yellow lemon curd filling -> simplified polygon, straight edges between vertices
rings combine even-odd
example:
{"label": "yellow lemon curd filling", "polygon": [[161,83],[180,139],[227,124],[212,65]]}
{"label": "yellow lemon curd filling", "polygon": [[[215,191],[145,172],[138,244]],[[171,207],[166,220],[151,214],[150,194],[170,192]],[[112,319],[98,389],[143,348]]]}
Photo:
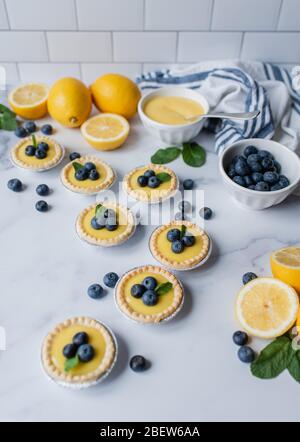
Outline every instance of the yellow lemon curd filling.
{"label": "yellow lemon curd filling", "polygon": [[106,348],[105,340],[101,333],[97,330],[95,328],[82,325],[72,325],[60,331],[54,338],[51,347],[51,358],[53,363],[59,370],[64,371],[64,368],[66,359],[63,353],[64,346],[71,343],[74,335],[79,332],[87,332],[89,339],[88,343],[94,347],[95,354],[92,360],[88,362],[81,362],[71,370],[72,375],[84,375],[92,372],[98,368],[104,356]]}
{"label": "yellow lemon curd filling", "polygon": [[[171,186],[171,180],[167,182],[163,182],[158,186],[160,187],[154,188],[154,189],[147,186],[143,187],[139,185],[137,180],[139,176],[144,174],[149,168],[150,167],[145,167],[141,168],[136,171],[131,175],[129,183],[131,188],[135,190],[139,190],[139,192],[145,192],[145,194],[149,197],[150,195],[157,194],[162,190],[168,190]],[[155,170],[156,173],[159,173],[159,171]]]}
{"label": "yellow lemon curd filling", "polygon": [[[94,186],[96,187],[102,182],[106,179],[107,173],[106,169],[102,164],[96,163],[95,164],[97,170],[100,176],[97,180],[92,180],[88,179],[83,181],[80,181],[75,178],[75,170],[72,164],[72,162],[66,173],[67,177],[67,180],[72,184],[76,186],[80,186],[82,188],[90,188]],[[84,164],[84,162],[80,162],[79,159],[75,161],[79,163],[80,164]]]}
{"label": "yellow lemon curd filling", "polygon": [[[172,229],[169,227],[164,230],[160,232],[157,238],[157,246],[161,254],[167,258],[171,260],[179,263],[192,258],[200,254],[203,247],[203,240],[199,232],[196,228],[189,227],[187,230],[187,234],[192,234],[195,238],[195,244],[192,246],[184,248],[183,252],[177,254],[173,252],[171,247],[172,243],[168,241],[167,236],[167,232]],[[179,228],[179,225],[174,227]]]}
{"label": "yellow lemon curd filling", "polygon": [[162,124],[177,125],[188,124],[196,120],[205,113],[203,107],[196,101],[188,98],[173,96],[157,96],[149,99],[145,104],[143,110],[146,115],[151,119]]}
{"label": "yellow lemon curd filling", "polygon": [[94,229],[91,225],[91,221],[95,214],[95,210],[93,206],[84,216],[83,221],[83,228],[86,233],[95,238],[100,239],[105,239],[114,238],[119,235],[123,233],[126,229],[128,224],[128,218],[127,213],[125,213],[118,207],[114,208],[117,217],[118,227],[115,231],[109,231],[105,228],[98,230]]}
{"label": "yellow lemon curd filling", "polygon": [[[29,165],[37,166],[38,165],[43,165],[43,163],[48,162],[55,158],[56,154],[56,152],[53,141],[47,140],[47,145],[48,143],[49,148],[47,152],[47,156],[43,159],[39,159],[34,156],[30,156],[26,155],[25,151],[26,147],[33,144],[31,138],[30,140],[26,140],[17,148],[16,153],[15,152],[17,158],[23,162]],[[37,140],[37,143],[39,143],[39,140]],[[45,140],[40,140],[43,141]]]}
{"label": "yellow lemon curd filling", "polygon": [[124,289],[125,298],[127,302],[130,306],[135,312],[148,315],[160,313],[172,305],[174,297],[174,290],[173,288],[164,295],[159,295],[157,304],[153,306],[148,306],[144,304],[141,298],[136,298],[131,295],[131,287],[135,284],[141,284],[144,279],[149,276],[155,278],[158,284],[164,283],[168,282],[168,279],[161,275],[156,273],[147,272],[143,272],[131,277],[125,284]]}

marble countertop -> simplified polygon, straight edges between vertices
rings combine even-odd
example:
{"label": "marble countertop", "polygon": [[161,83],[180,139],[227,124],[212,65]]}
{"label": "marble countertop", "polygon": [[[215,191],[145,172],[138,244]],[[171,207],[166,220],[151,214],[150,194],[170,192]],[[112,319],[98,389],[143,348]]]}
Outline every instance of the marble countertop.
{"label": "marble countertop", "polygon": [[[85,244],[77,237],[74,226],[76,217],[80,210],[94,201],[96,197],[85,197],[68,192],[61,184],[59,178],[60,166],[46,173],[32,173],[13,168],[9,160],[9,149],[16,141],[15,135],[0,132],[0,189],[1,213],[0,217],[1,291],[0,325],[6,329],[7,349],[0,352],[0,421],[135,421],[257,421],[298,420],[300,401],[297,383],[286,373],[272,381],[261,381],[251,376],[248,366],[239,362],[231,334],[238,328],[234,316],[234,302],[244,272],[253,271],[261,275],[270,275],[269,255],[272,250],[290,244],[300,243],[300,199],[292,196],[281,205],[261,212],[248,211],[237,206],[222,186],[211,136],[203,132],[198,139],[208,150],[206,165],[199,169],[190,168],[177,159],[171,166],[181,179],[190,177],[196,180],[198,190],[203,188],[205,204],[213,209],[214,217],[205,223],[205,227],[211,236],[214,244],[212,257],[202,268],[178,274],[185,288],[186,300],[183,309],[173,321],[159,326],[141,326],[128,321],[116,310],[111,289],[102,300],[92,300],[85,294],[90,283],[101,282],[105,272],[114,271],[120,275],[134,266],[155,262],[148,249],[148,237],[154,226],[140,226],[132,239],[118,248],[102,249]],[[82,391],[71,391],[55,385],[46,378],[40,364],[41,343],[48,330],[61,320],[76,315],[88,315],[106,322],[115,331],[119,344],[119,356],[115,369],[105,381],[96,387]],[[125,146],[114,152],[100,155],[117,170],[119,179],[134,166],[146,163],[161,143],[147,135],[137,120],[132,123],[131,134]],[[92,152],[80,135],[78,130],[63,129],[58,126],[54,137],[70,151]],[[44,214],[37,212],[34,207],[36,201],[35,186],[40,183],[47,183],[54,191],[48,198],[52,210]],[[135,354],[142,354],[151,361],[151,369],[139,375],[131,371],[128,366],[129,358]],[[16,194],[7,189],[6,182],[13,177],[19,177],[27,186],[24,192]],[[264,344],[255,339],[251,345],[257,350]]]}

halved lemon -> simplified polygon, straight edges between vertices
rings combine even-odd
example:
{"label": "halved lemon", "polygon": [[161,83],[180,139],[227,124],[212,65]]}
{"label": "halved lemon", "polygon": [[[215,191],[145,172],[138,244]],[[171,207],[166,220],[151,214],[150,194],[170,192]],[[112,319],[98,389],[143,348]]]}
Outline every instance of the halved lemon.
{"label": "halved lemon", "polygon": [[10,105],[12,109],[15,113],[23,118],[28,119],[36,119],[41,118],[47,114],[47,108],[48,88],[45,84],[39,83],[28,83],[19,86],[12,90],[9,95],[8,100]]}
{"label": "halved lemon", "polygon": [[274,338],[283,334],[295,323],[297,316],[299,305],[298,295],[294,289],[280,280],[273,278],[264,277],[255,279],[246,284],[239,292],[236,302],[236,312],[237,318],[244,329],[251,335],[267,339]]}
{"label": "halved lemon", "polygon": [[276,251],[271,255],[270,259],[272,272],[273,276],[285,282],[290,285],[297,290],[300,295],[300,246],[294,246],[280,249]]}
{"label": "halved lemon", "polygon": [[81,127],[81,131],[83,136],[90,145],[99,150],[112,150],[121,146],[126,140],[128,136],[130,128],[128,121],[123,117],[119,115],[108,113],[102,113],[87,120]]}

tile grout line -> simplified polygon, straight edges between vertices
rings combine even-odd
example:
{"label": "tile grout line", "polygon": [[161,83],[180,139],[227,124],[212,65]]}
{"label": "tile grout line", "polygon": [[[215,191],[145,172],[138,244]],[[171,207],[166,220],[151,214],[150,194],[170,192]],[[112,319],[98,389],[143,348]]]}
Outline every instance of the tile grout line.
{"label": "tile grout line", "polygon": [[143,31],[147,30],[146,29],[146,0],[143,0]]}
{"label": "tile grout line", "polygon": [[74,7],[75,17],[76,30],[79,31],[79,25],[78,12],[77,1],[75,0],[73,0]]}
{"label": "tile grout line", "polygon": [[212,30],[213,14],[214,14],[215,0],[212,0],[210,15],[209,28],[208,30],[210,31]]}
{"label": "tile grout line", "polygon": [[179,31],[177,31],[176,34],[176,40],[175,55],[175,62],[178,62],[179,44]]}
{"label": "tile grout line", "polygon": [[50,61],[50,53],[49,48],[48,35],[46,31],[43,32],[45,40],[46,50],[48,61],[49,63]]}
{"label": "tile grout line", "polygon": [[273,30],[278,31],[279,21],[280,23],[280,18],[283,6],[283,0],[281,0],[281,2],[279,8],[278,14],[275,25],[275,29]]}
{"label": "tile grout line", "polygon": [[8,10],[6,2],[6,0],[3,0],[4,9],[6,16],[9,29],[9,30],[13,29],[11,27],[11,25],[9,17]]}
{"label": "tile grout line", "polygon": [[110,37],[111,43],[111,49],[110,53],[111,51],[110,57],[111,55],[111,61],[114,62],[115,62],[114,57],[114,33],[112,30],[110,33],[111,35],[111,39]]}
{"label": "tile grout line", "polygon": [[240,46],[238,58],[241,59],[242,49],[243,51],[244,40],[246,32],[243,32],[241,37],[241,41]]}

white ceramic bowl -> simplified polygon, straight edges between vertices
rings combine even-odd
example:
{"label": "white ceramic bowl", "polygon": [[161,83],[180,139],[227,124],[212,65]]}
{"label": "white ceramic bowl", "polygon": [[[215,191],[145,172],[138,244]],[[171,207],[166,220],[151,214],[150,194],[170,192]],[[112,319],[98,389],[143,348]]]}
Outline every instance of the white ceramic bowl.
{"label": "white ceramic bowl", "polygon": [[138,105],[138,113],[145,128],[153,135],[159,138],[164,142],[170,144],[181,144],[190,140],[196,137],[202,128],[205,119],[200,116],[197,120],[191,123],[182,125],[170,125],[157,122],[151,119],[144,113],[143,109],[147,101],[153,97],[162,96],[177,96],[191,99],[199,103],[204,109],[205,113],[209,113],[209,106],[207,100],[199,93],[193,90],[179,86],[171,87],[167,86],[149,93],[141,98]]}
{"label": "white ceramic bowl", "polygon": [[[300,181],[300,159],[295,153],[283,145],[274,141],[262,139],[247,139],[237,142],[228,147],[221,155],[219,161],[219,169],[225,186],[227,190],[236,201],[249,209],[258,210],[264,209],[280,203],[292,193],[298,185]],[[276,160],[281,164],[282,168],[281,174],[285,175],[290,180],[290,185],[283,189],[277,191],[263,192],[248,189],[238,185],[227,175],[226,171],[233,157],[236,155],[242,154],[246,146],[251,144],[260,149],[266,150],[273,154]]]}

